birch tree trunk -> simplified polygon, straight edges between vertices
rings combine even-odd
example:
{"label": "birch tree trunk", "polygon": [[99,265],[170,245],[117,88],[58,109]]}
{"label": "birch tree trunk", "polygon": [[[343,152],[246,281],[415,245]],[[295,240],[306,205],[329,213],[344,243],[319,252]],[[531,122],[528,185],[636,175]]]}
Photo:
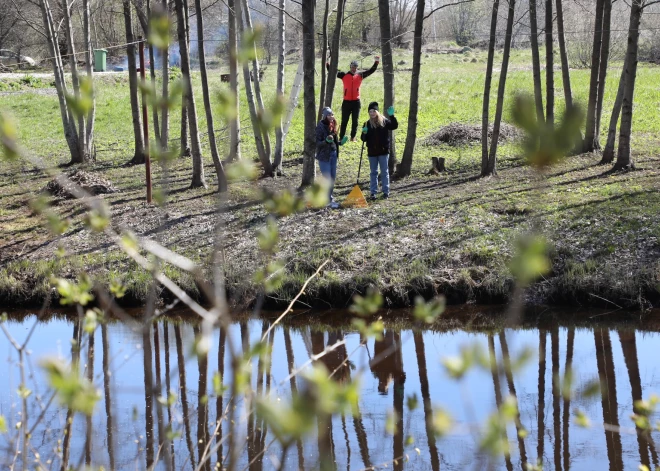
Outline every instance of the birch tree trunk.
{"label": "birch tree trunk", "polygon": [[[338,68],[338,63],[340,43],[341,34],[343,26],[344,9],[346,4],[346,0],[338,0],[337,5],[337,10],[336,21],[331,44],[330,51],[329,66],[327,74],[326,87],[325,93],[324,106],[332,107],[333,98],[336,81],[336,77]],[[321,65],[325,68],[325,63]]]}
{"label": "birch tree trunk", "polygon": [[532,56],[532,65],[533,75],[534,93],[537,117],[538,122],[541,123],[545,122],[541,81],[540,62],[538,39],[537,10],[537,0],[529,0],[530,16],[530,41]]}
{"label": "birch tree trunk", "polygon": [[485,175],[482,171],[482,176],[493,175],[497,175],[496,166],[496,155],[498,143],[505,91],[511,46],[512,34],[515,11],[515,0],[510,0],[505,37],[505,42],[499,83],[498,86],[498,94],[496,106],[496,111],[491,139],[491,143],[486,170]]}
{"label": "birch tree trunk", "polygon": [[[180,124],[180,150],[182,155],[188,156],[190,155],[189,134],[189,112],[185,95],[182,95],[181,121]],[[182,33],[188,48],[190,43],[189,28],[189,12],[187,0],[183,0],[184,17],[184,21],[177,20],[177,31],[179,35],[179,43],[181,43],[181,35]],[[180,47],[180,66],[182,69],[183,65],[181,46]]]}
{"label": "birch tree trunk", "polygon": [[321,56],[321,77],[319,106],[317,116],[317,120],[320,120],[322,116],[322,110],[326,104],[324,98],[326,95],[326,84],[328,76],[326,73],[326,69],[325,65],[327,60],[328,40],[328,19],[330,8],[330,4],[329,0],[325,0],[325,10],[323,18],[322,33]]}
{"label": "birch tree trunk", "polygon": [[421,69],[421,53],[425,0],[417,0],[417,8],[415,22],[413,48],[413,61],[410,96],[408,123],[406,138],[402,159],[396,174],[398,178],[409,176],[411,172],[412,162],[416,140],[417,118],[418,113],[419,81]]}
{"label": "birch tree trunk", "polygon": [[304,95],[304,145],[303,166],[301,188],[306,187],[314,183],[316,170],[315,163],[316,140],[315,139],[316,117],[315,94],[315,78],[314,74],[315,60],[315,38],[314,34],[315,26],[314,22],[315,16],[315,1],[307,1],[302,4],[303,38],[303,59],[304,75],[303,79]]}
{"label": "birch tree trunk", "polygon": [[127,45],[127,53],[130,99],[135,147],[134,155],[129,163],[129,165],[145,164],[145,150],[140,117],[140,109],[138,99],[138,82],[134,39],[130,0],[123,0],[123,9],[126,39]]}
{"label": "birch tree trunk", "polygon": [[241,159],[240,136],[240,112],[238,102],[238,76],[239,78],[237,55],[237,20],[240,21],[240,17],[236,16],[236,0],[228,0],[228,23],[229,45],[230,88],[234,98],[235,107],[234,112],[235,118],[232,118],[229,123],[230,137],[230,141],[229,154],[227,160],[230,162]]}
{"label": "birch tree trunk", "polygon": [[55,85],[57,92],[61,118],[65,137],[72,160],[79,151],[77,135],[75,127],[75,121],[66,101],[67,88],[64,76],[62,60],[57,42],[51,8],[47,0],[41,0],[39,5],[41,10],[44,27],[44,33],[47,40],[48,50],[52,59],[51,62],[53,69]]}
{"label": "birch tree trunk", "polygon": [[[68,49],[72,83],[73,93],[76,100],[80,100],[80,84],[75,44],[73,33],[73,27],[71,17],[71,7],[67,0],[62,0],[61,4],[63,27]],[[85,118],[82,114],[76,117],[77,123],[76,135],[77,133],[78,154],[72,156],[71,164],[78,163],[85,163],[88,159],[85,154],[86,144],[85,138],[86,134]]]}
{"label": "birch tree trunk", "polygon": [[481,138],[482,148],[481,176],[485,176],[488,174],[489,150],[488,136],[489,126],[489,115],[490,97],[495,46],[496,42],[497,22],[498,16],[499,0],[493,0],[488,51],[486,72],[485,77],[483,101],[482,114],[482,134]]}
{"label": "birch tree trunk", "polygon": [[215,135],[213,115],[211,105],[205,59],[204,26],[201,0],[195,0],[196,22],[197,26],[198,50],[204,107],[206,116],[209,144],[216,174],[218,179],[218,191],[223,192],[227,190],[227,181],[223,166],[220,160]]}
{"label": "birch tree trunk", "polygon": [[[162,64],[162,97],[165,98],[169,96],[169,46],[161,50]],[[169,108],[166,104],[162,106],[161,117],[161,139],[160,141],[162,150],[169,150]],[[168,0],[163,0],[163,14],[169,14],[168,4]]]}
{"label": "birch tree trunk", "polygon": [[[259,112],[261,113],[265,110],[261,91],[260,76],[260,69],[257,57],[256,44],[254,45],[254,58],[251,63],[253,67],[252,71],[254,78],[254,91]],[[270,137],[267,130],[262,130],[262,137],[264,145],[264,149],[270,170],[267,170],[264,166],[264,170],[267,174],[272,176],[271,147]],[[246,26],[249,30],[253,30],[253,26],[250,12],[247,0],[241,0],[243,3],[243,11],[245,18]]]}
{"label": "birch tree trunk", "polygon": [[631,157],[631,152],[630,145],[633,111],[633,104],[634,92],[637,69],[638,46],[639,40],[639,28],[641,20],[642,8],[641,0],[633,0],[631,9],[628,40],[624,71],[625,79],[623,95],[617,159],[614,166],[614,170],[630,169],[634,168],[634,163]]}
{"label": "birch tree trunk", "polygon": [[190,72],[190,61],[188,43],[186,35],[180,33],[186,31],[189,27],[187,23],[186,16],[184,12],[184,0],[176,0],[177,19],[183,26],[179,31],[179,45],[180,49],[182,78],[184,82],[184,90],[183,95],[188,113],[188,123],[190,131],[191,151],[193,167],[193,172],[191,184],[191,188],[202,187],[206,187],[199,137],[198,124],[194,94]]}
{"label": "birch tree trunk", "polygon": [[545,23],[545,39],[546,61],[546,122],[548,126],[553,127],[554,123],[554,62],[553,47],[554,43],[553,38],[553,18],[552,9],[553,7],[552,0],[546,0]]}
{"label": "birch tree trunk", "polygon": [[[86,71],[88,80],[93,81],[93,54],[91,38],[91,26],[90,19],[91,15],[90,0],[83,0],[83,29],[86,53]],[[84,161],[95,160],[93,136],[94,138],[95,110],[95,98],[93,94],[91,108],[86,118],[85,136],[83,154]]]}
{"label": "birch tree trunk", "polygon": [[[285,60],[286,32],[285,12],[286,6],[286,0],[279,0],[278,35],[278,60],[277,79],[276,92],[279,99],[284,101],[284,64]],[[275,130],[276,140],[273,165],[275,173],[279,176],[283,176],[282,165],[284,140],[283,125],[283,117],[281,116]],[[340,0],[340,4],[343,2]]]}
{"label": "birch tree trunk", "polygon": [[[394,71],[392,50],[391,35],[390,4],[388,0],[378,0],[380,26],[381,46],[381,52],[383,68],[384,98],[384,104],[383,109],[387,110],[389,106],[394,106],[395,97],[394,88]],[[397,161],[395,139],[395,132],[390,130],[390,143],[388,167],[390,175],[394,175]]]}
{"label": "birch tree trunk", "polygon": [[[243,62],[243,76],[245,84],[246,94],[248,105],[255,141],[258,156],[263,168],[264,176],[273,176],[273,171],[270,156],[266,153],[265,144],[263,139],[263,135],[257,114],[258,113],[257,106],[255,102],[255,96],[250,76],[249,66],[247,62]],[[236,0],[236,10],[240,35],[242,36],[244,31],[243,15],[242,11],[245,6],[242,0]],[[258,75],[255,74],[255,85],[258,81]]]}
{"label": "birch tree trunk", "polygon": [[610,119],[607,141],[605,146],[600,164],[612,163],[614,159],[614,148],[616,140],[616,132],[622,106],[625,81],[626,64],[624,63],[621,74],[619,84],[615,101]]}
{"label": "birch tree trunk", "polygon": [[585,133],[583,149],[584,152],[592,152],[597,149],[595,140],[596,134],[596,109],[598,101],[599,77],[602,39],[603,16],[605,0],[597,0],[596,5],[596,13],[594,25],[594,34],[592,50],[591,71]]}

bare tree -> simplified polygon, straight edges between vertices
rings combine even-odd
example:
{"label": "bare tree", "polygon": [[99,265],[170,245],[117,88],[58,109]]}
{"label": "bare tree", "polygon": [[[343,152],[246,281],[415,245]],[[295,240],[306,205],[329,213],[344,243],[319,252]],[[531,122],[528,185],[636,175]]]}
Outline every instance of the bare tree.
{"label": "bare tree", "polygon": [[[257,106],[255,102],[255,95],[250,78],[250,73],[248,63],[244,61],[243,66],[243,74],[249,111],[258,155],[263,167],[264,175],[268,176],[272,176],[273,172],[269,154],[266,153],[265,144],[263,139],[263,135],[260,123],[259,123]],[[236,5],[236,12],[238,21],[239,31],[242,35],[244,31],[243,15],[242,11],[245,5],[242,0],[237,0]],[[258,75],[255,73],[254,78],[255,86],[258,81]]]}
{"label": "bare tree", "polygon": [[[252,62],[252,69],[254,88],[254,93],[258,107],[258,112],[263,113],[265,109],[262,96],[260,78],[261,77],[259,64],[257,55],[256,44],[253,46],[254,52]],[[270,137],[266,128],[261,129],[264,148],[265,158],[268,162],[264,167],[264,173],[267,175],[272,175],[271,146]],[[243,11],[245,18],[245,25],[249,30],[253,30],[253,25],[250,10],[248,6],[247,0],[243,0]]]}
{"label": "bare tree", "polygon": [[[73,111],[74,106],[67,104],[68,92],[64,72],[63,60],[58,41],[58,28],[53,18],[52,10],[47,0],[41,0],[40,4],[45,33],[52,62],[64,130],[71,157],[71,164],[78,163],[85,163],[93,159],[93,135],[95,112],[95,107],[93,91],[87,93],[83,87],[81,91],[81,82],[78,70],[71,12],[71,6],[64,1],[61,6],[63,15],[62,21],[72,77],[73,98],[80,106],[85,101],[89,100],[88,106],[82,107],[75,117]],[[88,1],[84,0],[83,5],[83,31],[87,77],[88,82],[86,86],[91,88],[93,82],[90,24],[90,13]],[[86,93],[85,97],[80,94]]]}
{"label": "bare tree", "polygon": [[[145,37],[148,36],[149,30],[149,20],[151,17],[151,4],[150,0],[132,0],[140,24]],[[149,57],[150,77],[153,88],[155,89],[156,85],[155,66],[155,58],[153,45],[149,43],[148,47]],[[160,127],[157,107],[153,107],[152,116],[155,139],[160,143]]]}
{"label": "bare tree", "polygon": [[551,127],[554,125],[554,67],[553,44],[553,25],[552,0],[546,0],[545,23],[545,40],[546,62],[546,124]]}
{"label": "bare tree", "polygon": [[[395,47],[403,47],[405,44],[405,37],[416,20],[415,0],[392,0],[391,5],[392,43],[393,41]],[[417,0],[417,5],[419,5],[419,0]]]}
{"label": "bare tree", "polygon": [[537,0],[530,0],[529,3],[530,25],[530,42],[532,57],[532,64],[534,91],[535,102],[538,122],[541,123],[545,121],[541,83],[540,62],[538,40],[537,11]]}
{"label": "bare tree", "polygon": [[181,67],[182,77],[184,84],[184,90],[183,94],[188,112],[188,123],[190,131],[191,150],[193,165],[193,172],[191,184],[191,188],[202,187],[206,187],[199,135],[196,108],[191,77],[190,59],[188,46],[189,44],[185,32],[188,28],[187,20],[184,11],[184,0],[176,0],[175,3],[178,22],[183,26],[178,29],[178,36],[181,60]]}
{"label": "bare tree", "polygon": [[489,154],[487,164],[484,172],[483,160],[482,163],[482,176],[496,175],[496,155],[503,109],[503,105],[508,68],[511,48],[512,34],[515,12],[515,0],[510,0],[505,37],[505,41],[503,55],[498,91],[497,101]]}
{"label": "bare tree", "polygon": [[624,66],[624,87],[622,103],[621,120],[619,135],[619,141],[617,159],[613,169],[618,170],[634,168],[634,163],[631,157],[630,140],[631,136],[633,109],[633,100],[637,69],[637,62],[639,39],[639,28],[643,7],[642,0],[633,0],[631,9],[629,29],[628,44]]}
{"label": "bare tree", "polygon": [[229,40],[228,39],[229,48],[230,86],[231,92],[234,98],[233,102],[234,110],[232,119],[229,121],[230,143],[228,161],[240,160],[241,156],[240,137],[240,112],[238,104],[238,69],[237,46],[237,21],[240,21],[240,16],[236,16],[236,0],[228,0],[228,28]]}
{"label": "bare tree", "polygon": [[127,48],[127,54],[129,85],[129,90],[135,149],[133,158],[130,160],[129,164],[133,165],[145,163],[145,148],[140,119],[140,110],[138,98],[138,81],[136,60],[135,41],[132,20],[131,5],[129,0],[123,0],[123,10],[125,29]]}
{"label": "bare tree", "polygon": [[565,39],[563,13],[563,5],[562,0],[556,0],[557,33],[560,52],[560,56],[562,71],[562,79],[565,101],[565,105],[567,109],[573,107],[572,93],[568,58]]}
{"label": "bare tree", "polygon": [[[327,76],[326,85],[324,105],[327,106],[332,107],[333,98],[337,72],[338,68],[338,63],[340,42],[344,20],[344,9],[346,4],[346,0],[338,0],[337,5],[337,11],[334,31],[333,32]],[[388,23],[388,32],[389,30],[389,21]],[[382,37],[382,30],[381,28],[381,39]]]}
{"label": "bare tree", "polygon": [[[329,0],[325,0],[325,9],[323,17],[323,21],[321,34],[322,38],[321,48],[321,64],[326,64],[328,47],[328,18],[330,10],[330,4]],[[324,98],[326,95],[326,87],[327,75],[326,67],[321,66],[321,77],[319,106],[317,116],[317,120],[321,120],[321,112],[325,105]]]}
{"label": "bare tree", "polygon": [[602,33],[602,39],[600,61],[599,77],[597,97],[595,130],[594,131],[595,148],[600,149],[600,135],[602,112],[606,81],[607,71],[610,56],[611,32],[610,34],[611,26],[612,0],[604,0],[604,5]]}
{"label": "bare tree", "polygon": [[195,4],[198,44],[198,50],[204,107],[206,116],[209,144],[216,174],[218,179],[218,191],[223,192],[227,190],[227,180],[222,163],[220,160],[215,135],[213,115],[211,105],[208,83],[205,55],[204,28],[203,15],[201,0],[195,0]]}
{"label": "bare tree", "polygon": [[[187,104],[187,99],[185,95],[182,95],[180,129],[180,150],[183,155],[190,155],[189,134],[189,115],[188,117],[189,110]],[[178,20],[178,13],[177,16],[177,32],[179,36],[179,43],[181,43],[180,35],[183,34],[186,42],[186,48],[189,48],[190,43],[189,26],[189,9],[187,0],[183,0],[184,20],[182,21]],[[181,46],[179,53],[180,59],[179,65],[182,67],[181,50]]]}
{"label": "bare tree", "polygon": [[[91,13],[89,0],[83,0],[83,28],[86,64],[86,72],[88,80],[93,81],[93,54],[91,36]],[[91,107],[87,115],[85,125],[85,132],[84,139],[82,143],[82,154],[83,162],[94,157],[94,146],[93,142],[95,118],[95,102],[94,95],[91,96]]]}
{"label": "bare tree", "polygon": [[[169,96],[169,47],[166,47],[161,50],[162,66],[162,96],[165,97]],[[169,147],[169,108],[166,104],[162,106],[161,117],[161,139],[160,143],[163,150],[167,150]],[[162,14],[168,14],[168,0],[163,0],[162,7]]]}
{"label": "bare tree", "polygon": [[482,103],[482,135],[481,139],[482,149],[481,176],[485,176],[488,172],[489,158],[489,145],[488,140],[489,120],[490,98],[492,78],[494,55],[496,40],[499,0],[493,0],[487,61],[484,86],[484,93]]}
{"label": "bare tree", "polygon": [[[390,6],[388,0],[379,0],[378,5],[379,11],[381,43],[381,52],[383,64],[384,100],[384,108],[385,110],[394,105],[395,96],[394,91],[394,68],[392,50],[391,33]],[[388,165],[390,175],[394,175],[397,160],[395,140],[393,131],[390,131],[390,149]]]}
{"label": "bare tree", "polygon": [[584,152],[592,152],[599,149],[599,145],[596,133],[596,118],[598,98],[600,62],[601,54],[602,36],[603,16],[605,0],[597,0],[596,5],[592,54],[590,84],[586,120],[586,125],[583,149]]}
{"label": "bare tree", "polygon": [[467,46],[478,36],[480,19],[481,20],[479,12],[473,3],[460,3],[454,8],[450,9],[447,15],[447,19],[449,23],[449,28],[452,36],[457,45],[462,46]]}
{"label": "bare tree", "polygon": [[315,165],[315,157],[316,143],[315,139],[316,117],[315,94],[315,73],[314,69],[315,63],[315,49],[314,47],[315,39],[314,35],[315,1],[307,1],[302,3],[303,36],[304,98],[304,145],[303,166],[301,186],[303,188],[309,186],[314,182],[316,170]]}
{"label": "bare tree", "polygon": [[[284,100],[284,69],[285,57],[286,35],[286,23],[285,18],[286,0],[279,0],[278,31],[278,60],[277,79],[276,92],[279,100]],[[283,175],[282,168],[284,137],[283,128],[283,119],[281,116],[276,126],[275,132],[276,136],[276,142],[273,160],[273,165],[275,173],[279,176]]]}
{"label": "bare tree", "polygon": [[406,140],[401,162],[397,171],[396,176],[401,177],[409,176],[411,172],[412,161],[416,139],[419,87],[419,80],[421,69],[421,53],[425,0],[417,0],[417,11],[415,21],[415,25],[413,45],[413,62],[410,95],[409,113]]}
{"label": "bare tree", "polygon": [[607,139],[600,163],[603,164],[612,163],[614,159],[614,148],[616,140],[616,133],[622,105],[625,81],[626,65],[624,62],[619,82],[617,93],[610,120]]}
{"label": "bare tree", "polygon": [[0,4],[3,13],[0,17],[0,49],[5,49],[7,43],[11,41],[16,35],[16,33],[21,25],[20,18],[18,11],[5,1]]}

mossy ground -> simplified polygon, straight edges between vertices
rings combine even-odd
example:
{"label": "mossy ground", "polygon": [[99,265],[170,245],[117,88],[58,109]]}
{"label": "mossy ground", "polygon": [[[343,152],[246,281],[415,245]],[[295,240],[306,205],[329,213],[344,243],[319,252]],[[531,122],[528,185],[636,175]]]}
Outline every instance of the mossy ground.
{"label": "mossy ground", "polygon": [[[301,302],[315,306],[347,306],[353,294],[375,285],[384,292],[387,306],[409,306],[417,295],[445,294],[451,302],[507,302],[515,285],[508,268],[517,237],[531,231],[541,232],[551,244],[552,271],[526,291],[528,302],[644,307],[660,302],[660,194],[657,190],[660,182],[660,122],[657,118],[660,67],[641,65],[636,88],[633,145],[637,171],[609,174],[597,155],[571,156],[539,178],[526,164],[516,143],[499,146],[498,177],[479,179],[480,147],[416,146],[412,176],[392,184],[392,198],[375,202],[367,209],[307,211],[278,220],[281,238],[277,255],[286,265],[283,285],[266,299],[273,305],[286,303],[325,259],[331,260],[306,291]],[[285,149],[284,177],[232,184],[221,215],[217,215],[216,183],[205,135],[203,139],[207,189],[190,190],[191,160],[185,157],[175,160],[170,170],[166,207],[148,206],[144,201],[144,166],[124,167],[132,156],[132,132],[127,79],[118,73],[97,77],[96,161],[87,169],[101,174],[122,191],[104,197],[111,207],[113,225],[156,240],[208,267],[213,246],[214,230],[219,219],[223,221],[228,290],[236,303],[249,303],[259,293],[252,276],[265,263],[254,236],[267,217],[259,190],[295,189],[300,183],[303,131],[302,108],[295,113]],[[73,223],[64,235],[54,238],[45,227],[43,219],[30,210],[29,201],[49,182],[44,173],[23,161],[3,164],[0,175],[0,299],[5,304],[35,303],[51,294],[50,275],[71,278],[86,270],[103,283],[120,279],[127,287],[126,299],[137,304],[145,299],[152,278],[105,238],[92,233],[82,225],[83,204],[73,201],[61,201],[53,208]],[[476,123],[480,120],[485,53],[480,51],[457,55],[424,54],[421,78],[418,141],[451,122]],[[12,85],[13,93],[0,94],[0,107],[15,116],[22,146],[51,166],[68,162],[55,94],[36,93],[29,84]],[[341,150],[335,195],[342,201],[356,182],[360,145],[351,142]],[[515,92],[531,91],[530,57],[525,51],[515,53],[508,81],[505,120],[509,119],[508,107]],[[398,152],[402,153],[406,134],[410,71],[396,72],[396,114],[402,126],[396,134]],[[363,82],[363,103],[382,99],[382,75],[380,71]],[[576,101],[586,103],[589,76],[587,70],[574,70],[571,77]],[[608,76],[603,123],[608,123],[619,74],[615,66]],[[191,294],[200,295],[192,277],[166,265],[163,270]],[[242,130],[243,158],[252,159],[255,155],[249,119]],[[432,155],[446,157],[448,173],[426,176]],[[276,64],[269,65],[263,86],[268,102],[273,96]],[[172,137],[178,137],[179,112],[172,113]],[[408,51],[396,51],[395,63],[412,60]],[[287,62],[287,78],[290,85],[298,60]],[[361,187],[368,192],[368,172],[363,161]],[[206,129],[199,92],[197,99],[202,132]],[[154,165],[154,182],[161,187],[163,173]],[[222,88],[217,72],[213,72],[212,90]],[[557,110],[563,110],[562,89],[557,88]],[[337,89],[334,106],[339,114],[341,90]],[[348,53],[341,56],[342,65],[357,55]],[[227,147],[224,131],[218,137],[221,148]],[[55,256],[58,246],[66,249],[66,257]],[[247,117],[247,107],[242,103],[242,120]]]}

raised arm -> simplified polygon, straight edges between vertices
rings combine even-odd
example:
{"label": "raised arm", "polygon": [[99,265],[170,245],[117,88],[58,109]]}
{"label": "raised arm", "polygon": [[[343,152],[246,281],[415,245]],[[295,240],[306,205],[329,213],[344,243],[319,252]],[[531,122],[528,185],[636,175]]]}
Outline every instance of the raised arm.
{"label": "raised arm", "polygon": [[398,127],[398,122],[395,116],[389,116],[386,120],[385,124],[385,128],[389,130],[396,130]]}
{"label": "raised arm", "polygon": [[374,63],[371,68],[367,70],[360,73],[363,79],[366,78],[372,74],[376,71],[379,64],[379,60],[380,60],[379,56],[376,56],[376,59]]}

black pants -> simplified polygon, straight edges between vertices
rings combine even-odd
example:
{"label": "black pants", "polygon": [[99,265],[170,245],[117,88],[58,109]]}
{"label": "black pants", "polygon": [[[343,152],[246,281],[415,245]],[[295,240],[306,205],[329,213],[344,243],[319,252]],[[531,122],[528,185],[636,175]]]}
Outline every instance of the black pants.
{"label": "black pants", "polygon": [[351,137],[352,138],[356,137],[357,131],[358,123],[361,104],[360,100],[348,101],[350,100],[344,100],[342,103],[342,118],[341,125],[340,134],[339,138],[341,139],[345,136],[346,132],[346,128],[348,123],[349,117],[352,116]]}

